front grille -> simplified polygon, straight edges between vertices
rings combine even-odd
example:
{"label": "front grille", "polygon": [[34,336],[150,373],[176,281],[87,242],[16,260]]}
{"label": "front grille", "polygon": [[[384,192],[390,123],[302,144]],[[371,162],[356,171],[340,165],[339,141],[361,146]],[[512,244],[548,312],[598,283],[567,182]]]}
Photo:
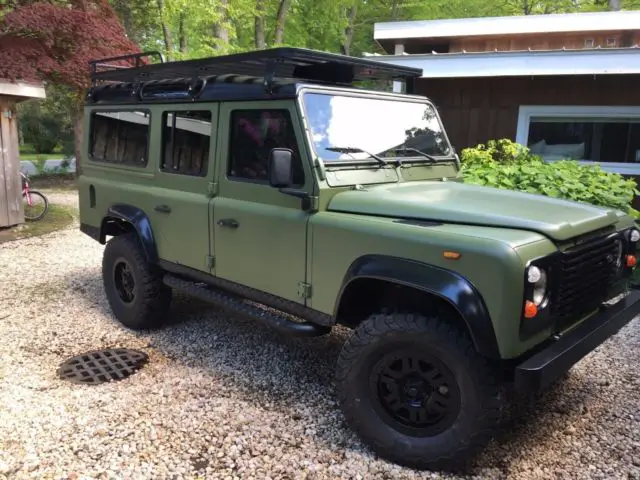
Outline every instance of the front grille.
{"label": "front grille", "polygon": [[559,328],[566,326],[582,316],[597,308],[606,298],[611,286],[614,282],[617,274],[616,261],[616,241],[619,236],[608,236],[596,239],[570,249],[560,254],[554,267],[553,279],[554,279],[551,295],[551,314]]}

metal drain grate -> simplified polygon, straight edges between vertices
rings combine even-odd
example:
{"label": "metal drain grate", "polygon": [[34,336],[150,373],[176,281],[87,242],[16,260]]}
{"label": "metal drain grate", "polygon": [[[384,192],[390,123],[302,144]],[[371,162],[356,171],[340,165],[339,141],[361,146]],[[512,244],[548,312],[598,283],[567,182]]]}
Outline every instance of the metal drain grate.
{"label": "metal drain grate", "polygon": [[79,384],[99,384],[126,378],[139,369],[148,361],[148,355],[141,351],[123,348],[114,348],[87,352],[70,358],[61,364],[57,372],[60,378]]}

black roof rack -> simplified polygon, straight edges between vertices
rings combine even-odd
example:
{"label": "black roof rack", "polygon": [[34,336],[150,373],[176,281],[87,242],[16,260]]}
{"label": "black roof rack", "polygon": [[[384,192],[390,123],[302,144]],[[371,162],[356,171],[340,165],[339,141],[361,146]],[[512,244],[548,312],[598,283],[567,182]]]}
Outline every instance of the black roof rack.
{"label": "black roof rack", "polygon": [[[197,80],[226,75],[233,75],[263,78],[263,85],[269,92],[275,79],[282,78],[329,84],[351,85],[355,82],[370,80],[396,80],[405,81],[407,93],[413,93],[413,80],[422,74],[421,69],[392,65],[377,61],[301,48],[279,47],[270,49],[191,60],[165,62],[160,52],[145,52],[117,57],[113,57],[90,61],[91,79],[94,88],[99,83],[109,82],[137,84],[149,81],[187,79]],[[160,57],[160,63],[152,64],[143,59],[150,56]],[[134,66],[117,65],[124,62]]]}

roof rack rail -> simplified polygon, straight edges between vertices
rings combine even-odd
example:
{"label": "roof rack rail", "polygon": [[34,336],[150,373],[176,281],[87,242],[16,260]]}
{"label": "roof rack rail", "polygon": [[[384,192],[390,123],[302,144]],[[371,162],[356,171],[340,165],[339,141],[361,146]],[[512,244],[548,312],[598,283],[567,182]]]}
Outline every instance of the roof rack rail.
{"label": "roof rack rail", "polygon": [[[161,52],[157,51],[146,51],[144,52],[104,58],[89,61],[91,75],[91,79],[94,84],[98,75],[115,70],[121,70],[123,69],[138,68],[148,63],[143,61],[144,58],[154,56],[158,57],[161,63],[165,63],[165,59]],[[117,62],[130,61],[135,60],[135,65],[131,66],[121,65],[116,65],[108,62]],[[108,69],[98,73],[98,67],[106,68]]]}
{"label": "roof rack rail", "polygon": [[[285,47],[276,48],[190,60],[176,61],[142,65],[140,58],[154,54],[162,56],[157,52],[148,52],[91,61],[91,79],[94,86],[99,82],[112,82],[138,84],[151,80],[165,80],[190,78],[194,81],[203,78],[208,78],[231,74],[236,75],[263,78],[263,86],[270,91],[276,78],[283,78],[328,84],[351,85],[355,82],[370,80],[404,80],[407,85],[407,93],[412,93],[414,79],[422,75],[422,69],[398,66],[372,60],[302,48]],[[134,59],[136,63],[134,67],[117,67],[108,65],[106,70],[98,71],[97,66],[110,62]]]}

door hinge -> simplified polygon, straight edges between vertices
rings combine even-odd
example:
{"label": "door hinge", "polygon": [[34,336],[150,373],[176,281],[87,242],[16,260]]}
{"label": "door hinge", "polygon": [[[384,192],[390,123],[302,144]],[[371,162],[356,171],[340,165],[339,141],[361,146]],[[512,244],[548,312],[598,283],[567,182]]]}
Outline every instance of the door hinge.
{"label": "door hinge", "polygon": [[215,257],[210,255],[207,255],[206,258],[206,268],[209,270],[213,269],[215,265]]}
{"label": "door hinge", "polygon": [[298,296],[306,299],[311,298],[312,293],[312,289],[310,284],[303,282],[299,282],[298,287]]}
{"label": "door hinge", "polygon": [[207,192],[208,196],[212,197],[218,194],[218,183],[216,182],[208,182]]}

